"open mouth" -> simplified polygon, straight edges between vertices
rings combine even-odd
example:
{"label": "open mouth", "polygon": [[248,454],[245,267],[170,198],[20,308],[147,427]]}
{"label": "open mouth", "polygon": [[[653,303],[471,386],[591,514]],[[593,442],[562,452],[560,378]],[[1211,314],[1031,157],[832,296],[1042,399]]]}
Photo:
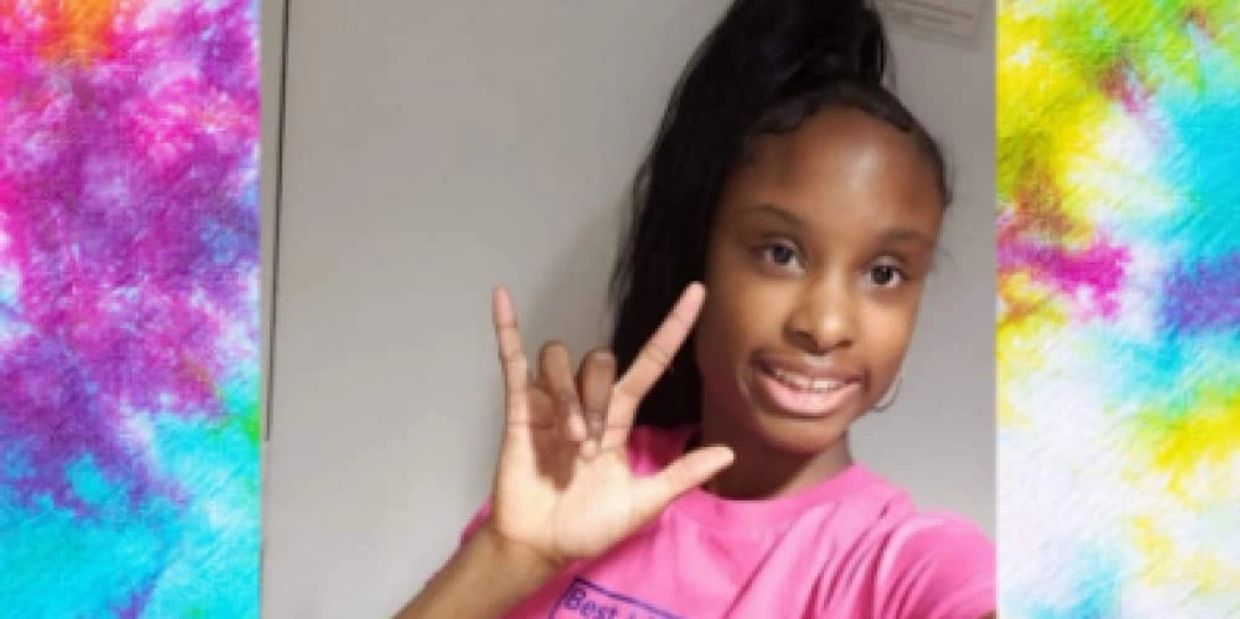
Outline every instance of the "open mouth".
{"label": "open mouth", "polygon": [[766,371],[774,378],[790,388],[800,391],[806,391],[818,393],[826,393],[846,385],[845,381],[823,378],[812,378],[769,366],[764,365],[762,369]]}
{"label": "open mouth", "polygon": [[807,376],[762,362],[757,362],[757,384],[761,393],[773,407],[785,413],[803,417],[820,417],[828,415],[839,409],[841,405],[860,388],[857,380]]}

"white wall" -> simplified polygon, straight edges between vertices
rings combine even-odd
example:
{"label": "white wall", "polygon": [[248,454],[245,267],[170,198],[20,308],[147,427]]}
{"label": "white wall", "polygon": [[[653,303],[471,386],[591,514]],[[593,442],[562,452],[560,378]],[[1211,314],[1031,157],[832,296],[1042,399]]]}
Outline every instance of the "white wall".
{"label": "white wall", "polygon": [[[265,491],[264,617],[380,617],[394,612],[451,552],[460,528],[488,490],[500,416],[500,386],[489,322],[489,291],[500,281],[514,290],[529,348],[550,337],[563,338],[576,352],[605,341],[603,292],[616,247],[628,184],[687,56],[726,6],[725,0],[593,1],[373,0],[365,5],[324,1],[292,4],[273,419]],[[908,101],[946,141],[961,173],[945,240],[950,254],[932,285],[901,400],[881,418],[865,421],[857,433],[858,452],[870,466],[908,486],[921,501],[962,511],[993,531],[993,325],[991,44],[972,52],[897,36],[901,86]]]}
{"label": "white wall", "polygon": [[943,143],[953,173],[955,199],[945,220],[942,253],[924,298],[921,318],[905,366],[903,386],[895,406],[858,424],[852,435],[859,458],[908,489],[920,504],[948,508],[971,517],[993,537],[995,529],[994,344],[995,278],[994,235],[994,13],[984,14],[978,40],[968,45],[950,45],[892,30],[899,95]]}

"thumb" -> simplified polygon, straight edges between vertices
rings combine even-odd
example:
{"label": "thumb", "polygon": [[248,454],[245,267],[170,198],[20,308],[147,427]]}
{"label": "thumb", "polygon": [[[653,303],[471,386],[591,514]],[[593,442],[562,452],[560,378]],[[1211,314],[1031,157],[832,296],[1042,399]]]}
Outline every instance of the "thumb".
{"label": "thumb", "polygon": [[734,453],[729,447],[717,445],[697,449],[677,459],[657,474],[641,480],[638,486],[637,507],[643,521],[657,514],[671,501],[688,490],[700,485],[733,463]]}

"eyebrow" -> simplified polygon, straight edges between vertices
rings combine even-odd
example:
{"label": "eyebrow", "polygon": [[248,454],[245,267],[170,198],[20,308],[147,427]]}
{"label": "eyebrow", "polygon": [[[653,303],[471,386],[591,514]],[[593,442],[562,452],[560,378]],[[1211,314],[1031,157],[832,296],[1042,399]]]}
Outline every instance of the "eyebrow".
{"label": "eyebrow", "polygon": [[[898,244],[909,243],[935,247],[935,241],[923,233],[912,228],[893,228],[883,232],[881,239],[883,244]],[[780,219],[795,229],[800,230],[806,227],[803,221],[792,213],[771,203],[764,203],[744,210],[743,214],[768,214]]]}
{"label": "eyebrow", "polygon": [[805,225],[800,218],[786,210],[769,203],[764,203],[744,210],[744,214],[759,214],[766,213],[784,221],[788,225],[799,230],[804,228]]}
{"label": "eyebrow", "polygon": [[883,233],[882,238],[884,244],[913,243],[933,247],[937,244],[930,237],[916,230],[905,228],[894,228]]}

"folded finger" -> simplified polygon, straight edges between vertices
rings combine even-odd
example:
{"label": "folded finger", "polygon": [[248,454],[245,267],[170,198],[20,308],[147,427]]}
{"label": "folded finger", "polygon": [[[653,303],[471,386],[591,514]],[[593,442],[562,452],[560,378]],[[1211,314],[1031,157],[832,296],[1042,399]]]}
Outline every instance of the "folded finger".
{"label": "folded finger", "polygon": [[587,432],[582,416],[580,400],[573,378],[570,354],[566,346],[558,341],[545,343],[540,352],[539,370],[540,379],[554,400],[558,418],[565,431],[565,437],[572,442],[581,442],[587,439]]}
{"label": "folded finger", "polygon": [[614,355],[606,349],[594,349],[583,359],[577,378],[588,435],[594,447],[586,447],[592,452],[596,450],[608,423],[608,415],[616,373],[616,361]]}

